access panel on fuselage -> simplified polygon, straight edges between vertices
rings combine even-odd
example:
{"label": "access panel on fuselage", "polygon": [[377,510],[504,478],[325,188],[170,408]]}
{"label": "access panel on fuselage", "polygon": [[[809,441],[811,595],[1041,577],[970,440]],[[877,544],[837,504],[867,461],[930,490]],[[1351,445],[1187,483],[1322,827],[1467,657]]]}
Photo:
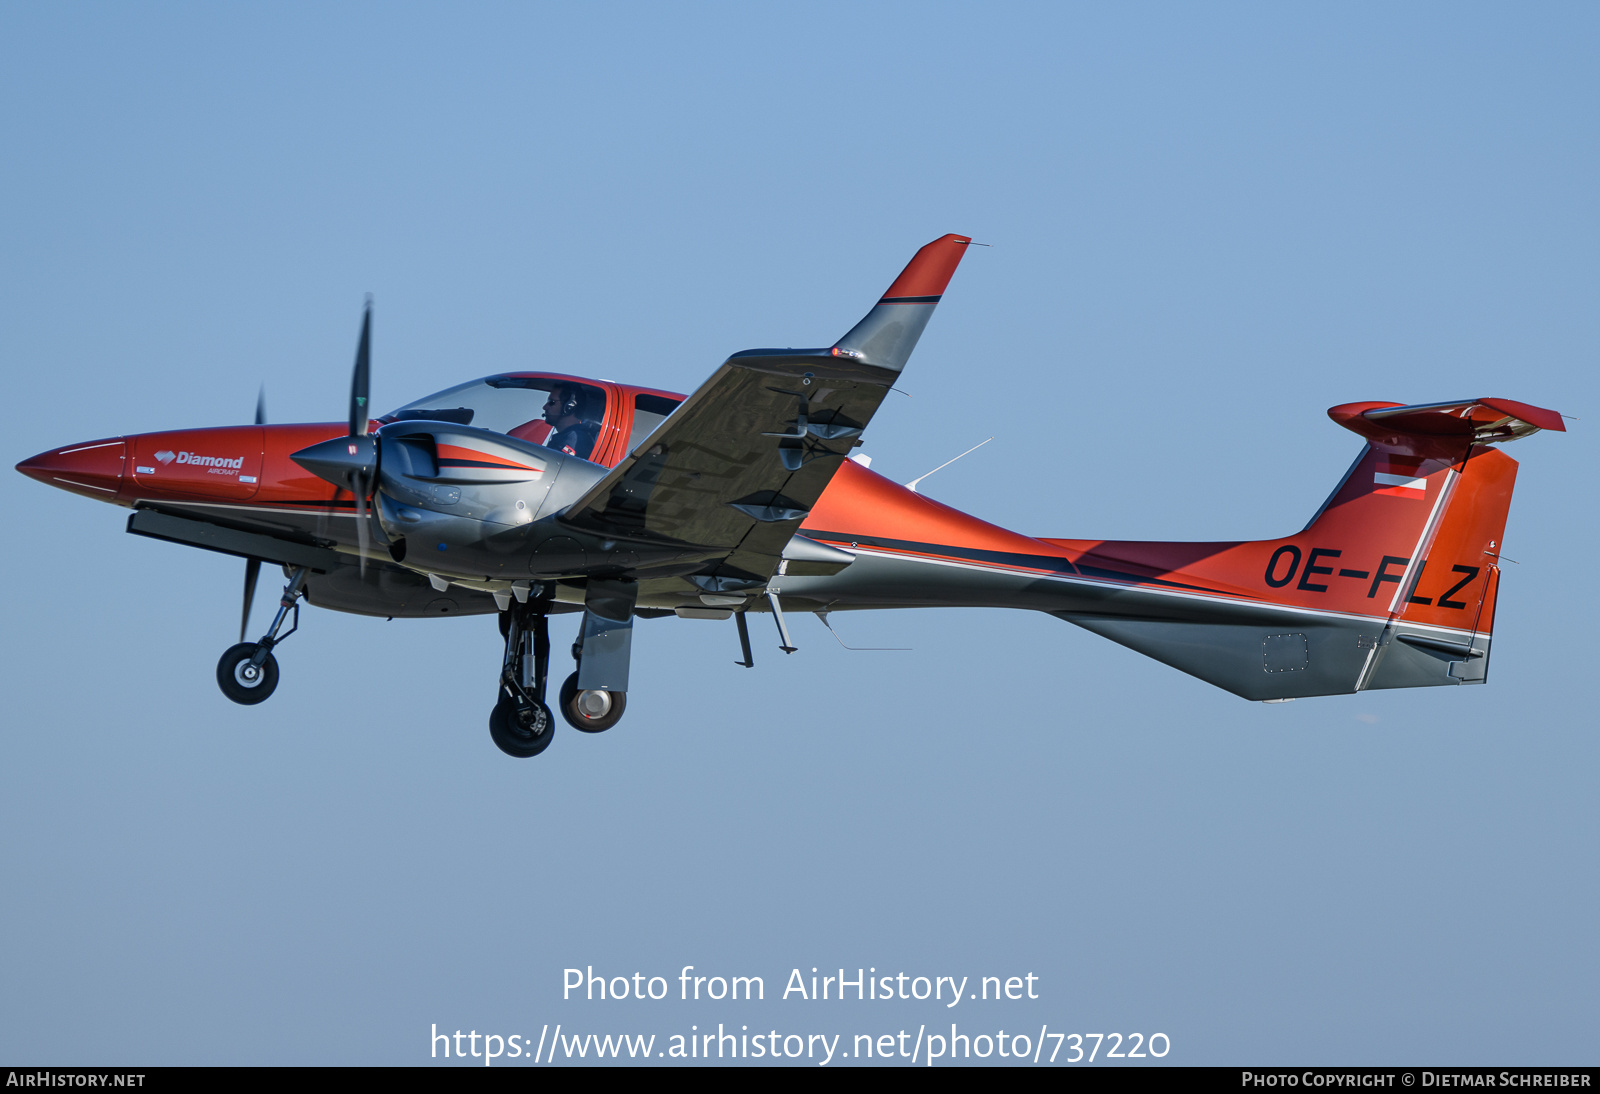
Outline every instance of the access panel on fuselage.
{"label": "access panel on fuselage", "polygon": [[259,487],[263,454],[263,432],[259,425],[169,432],[130,436],[132,477],[142,491],[235,500],[252,499]]}

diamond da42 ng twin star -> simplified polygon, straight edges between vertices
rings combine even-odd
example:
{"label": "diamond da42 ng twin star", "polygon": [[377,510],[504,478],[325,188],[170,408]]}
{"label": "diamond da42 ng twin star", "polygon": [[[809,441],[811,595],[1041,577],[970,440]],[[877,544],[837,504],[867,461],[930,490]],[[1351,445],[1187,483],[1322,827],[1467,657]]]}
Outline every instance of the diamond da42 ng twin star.
{"label": "diamond da42 ng twin star", "polygon": [[[375,419],[368,418],[371,306],[363,319],[346,424],[255,424],[135,435],[70,445],[23,461],[17,470],[52,486],[133,509],[127,531],[247,559],[241,641],[223,653],[216,675],[224,694],[240,704],[264,701],[279,682],[274,650],[298,625],[299,602],[388,618],[497,613],[506,646],[490,731],[509,755],[534,756],[549,746],[556,724],[546,701],[550,614],[582,612],[573,672],[559,688],[558,708],[575,728],[594,733],[615,725],[625,709],[634,619],[643,616],[734,619],[746,666],[752,664],[747,614],[772,614],[784,651],[793,652],[784,613],[955,605],[1042,610],[1251,700],[1270,701],[1373,689],[1483,683],[1488,669],[1503,535],[1517,464],[1493,446],[1543,429],[1564,430],[1560,414],[1496,397],[1414,406],[1374,401],[1336,406],[1328,414],[1366,442],[1355,462],[1302,532],[1274,541],[1190,543],[1037,538],[988,524],[879,476],[849,456],[909,357],[971,240],[949,234],[923,247],[867,315],[836,343],[821,349],[755,349],[733,355],[692,395],[546,372],[507,372],[450,388]],[[269,630],[253,643],[244,637],[261,562],[282,565],[288,580]]]}

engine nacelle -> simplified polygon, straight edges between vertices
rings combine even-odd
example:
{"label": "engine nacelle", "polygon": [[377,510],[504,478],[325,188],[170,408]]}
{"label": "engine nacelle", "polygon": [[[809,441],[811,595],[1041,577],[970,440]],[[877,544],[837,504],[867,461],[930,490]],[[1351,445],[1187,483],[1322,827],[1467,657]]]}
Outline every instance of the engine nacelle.
{"label": "engine nacelle", "polygon": [[[443,422],[407,421],[384,425],[378,432],[380,454],[375,511],[384,532],[393,540],[405,540],[408,566],[492,577],[528,575],[534,542],[543,538],[534,523],[566,509],[607,473],[605,468],[574,456],[496,432]],[[422,553],[439,556],[437,567],[429,567]]]}

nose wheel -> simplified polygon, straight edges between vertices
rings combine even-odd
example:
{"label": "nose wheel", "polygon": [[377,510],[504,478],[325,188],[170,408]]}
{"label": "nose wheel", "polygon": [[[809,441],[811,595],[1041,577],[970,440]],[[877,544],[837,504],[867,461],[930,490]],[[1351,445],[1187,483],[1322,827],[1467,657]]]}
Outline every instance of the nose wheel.
{"label": "nose wheel", "polygon": [[626,693],[597,690],[578,690],[578,674],[575,670],[563,683],[559,693],[558,704],[563,716],[570,725],[583,732],[594,733],[602,732],[614,726],[623,716],[626,706]]}
{"label": "nose wheel", "polygon": [[217,681],[226,698],[243,705],[254,705],[270,697],[277,685],[279,678],[279,668],[269,649],[257,663],[257,655],[262,649],[257,643],[245,642],[234,645],[224,652],[217,666]]}

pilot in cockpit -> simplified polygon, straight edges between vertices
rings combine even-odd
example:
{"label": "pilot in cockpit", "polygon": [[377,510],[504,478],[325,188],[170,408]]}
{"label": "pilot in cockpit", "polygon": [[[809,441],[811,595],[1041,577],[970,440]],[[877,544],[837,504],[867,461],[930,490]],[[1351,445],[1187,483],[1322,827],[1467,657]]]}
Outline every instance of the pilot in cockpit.
{"label": "pilot in cockpit", "polygon": [[596,442],[601,422],[589,419],[585,413],[585,392],[575,387],[562,386],[552,389],[543,409],[543,420],[551,426],[551,432],[544,445],[584,459],[589,459]]}

